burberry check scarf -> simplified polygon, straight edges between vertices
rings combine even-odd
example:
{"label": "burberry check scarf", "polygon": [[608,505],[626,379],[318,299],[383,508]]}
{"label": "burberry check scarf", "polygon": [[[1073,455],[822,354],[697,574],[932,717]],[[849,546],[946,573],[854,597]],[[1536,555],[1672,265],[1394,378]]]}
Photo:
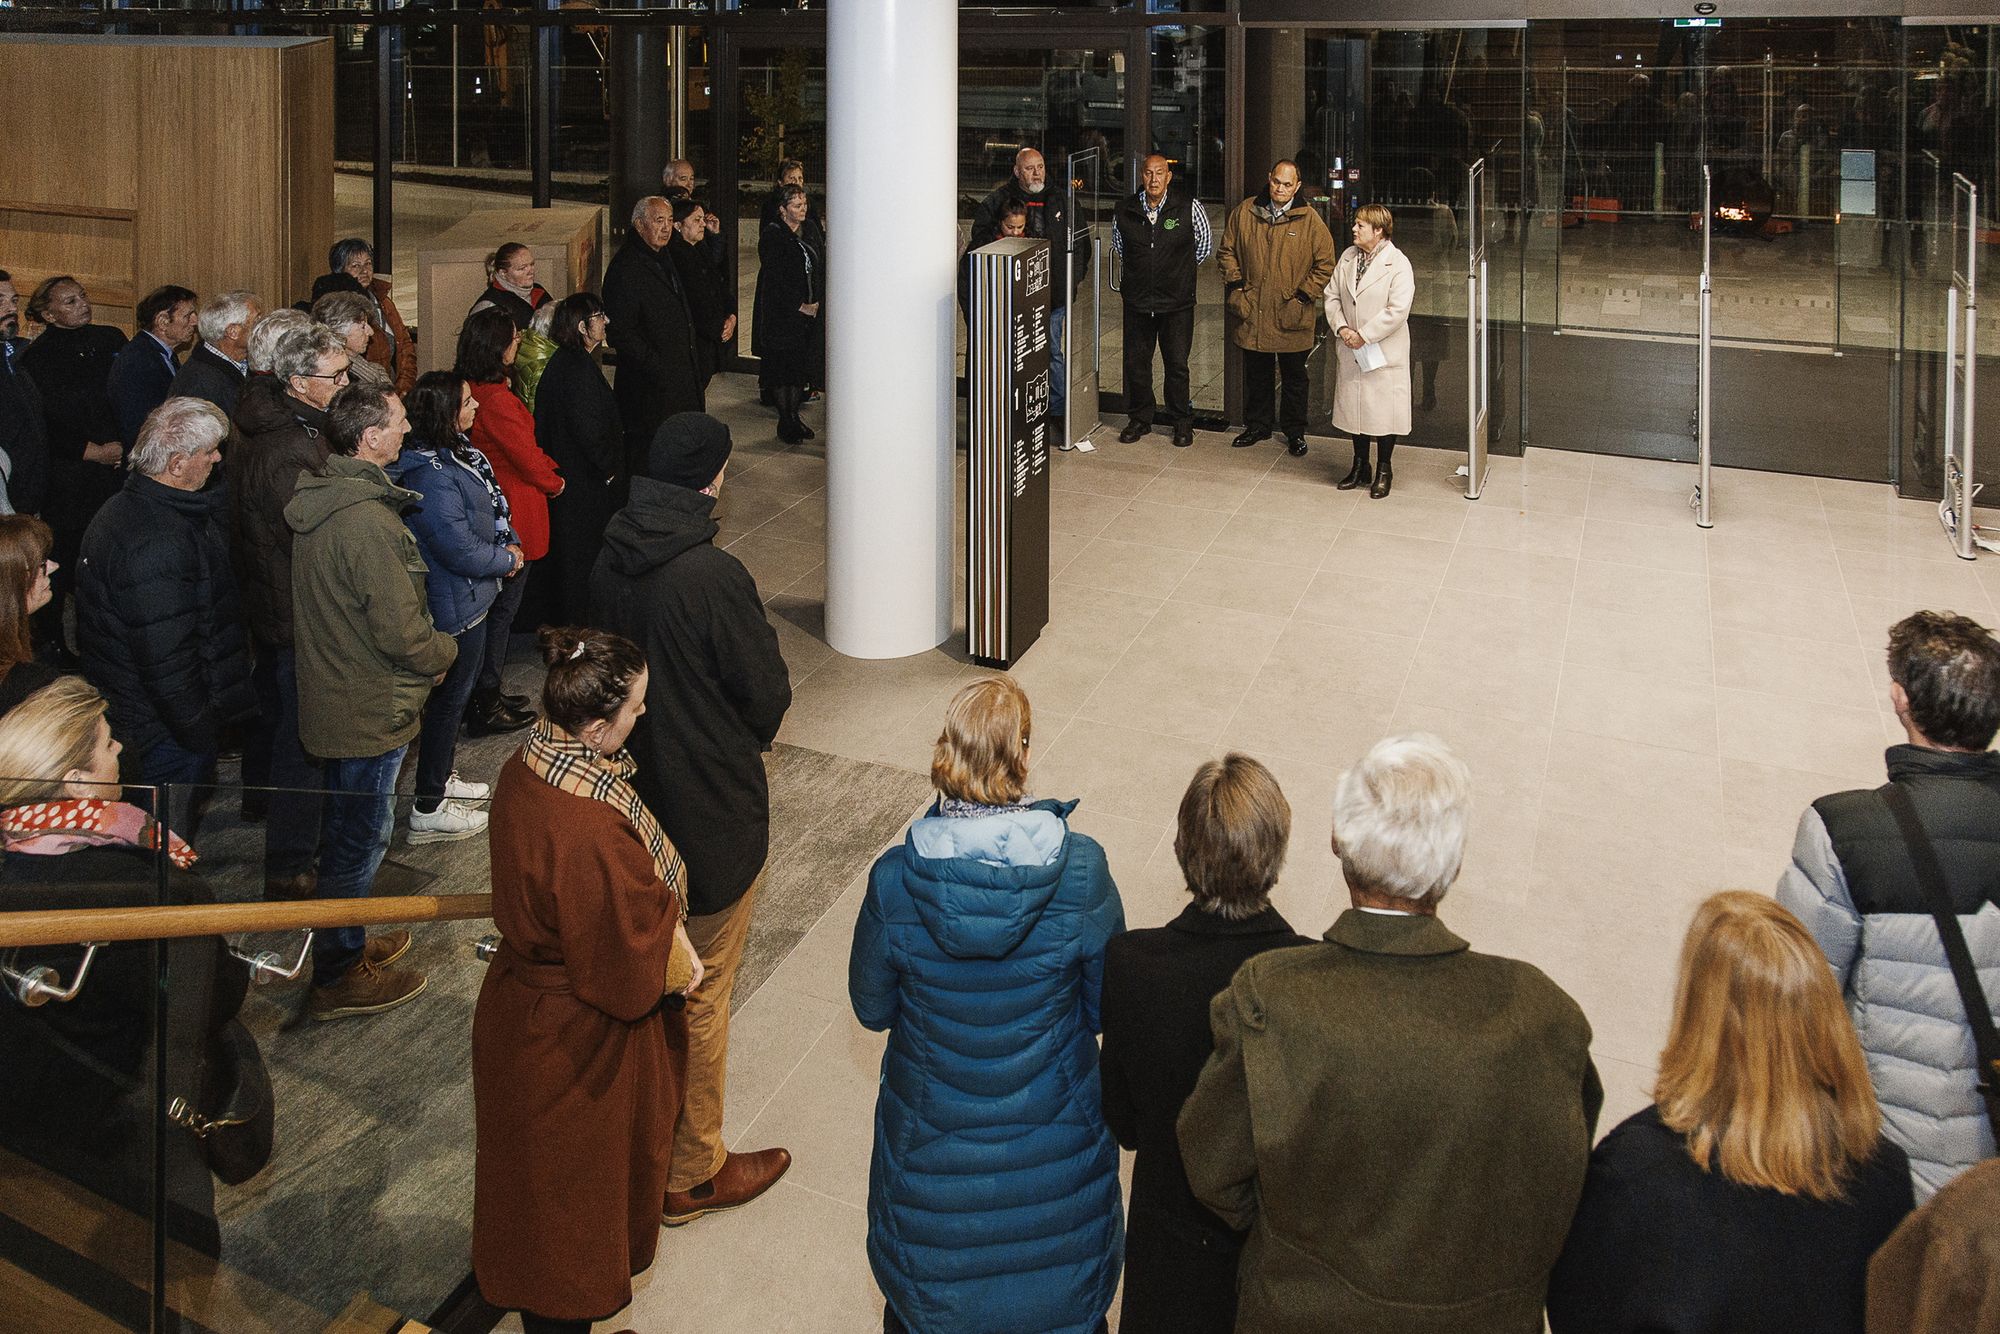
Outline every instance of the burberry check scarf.
{"label": "burberry check scarf", "polygon": [[543,717],[536,722],[520,755],[531,771],[560,791],[605,802],[624,815],[641,835],[653,859],[656,871],[675,897],[683,920],[687,917],[688,903],[682,859],[629,782],[638,765],[624,748],[609,756],[601,756]]}

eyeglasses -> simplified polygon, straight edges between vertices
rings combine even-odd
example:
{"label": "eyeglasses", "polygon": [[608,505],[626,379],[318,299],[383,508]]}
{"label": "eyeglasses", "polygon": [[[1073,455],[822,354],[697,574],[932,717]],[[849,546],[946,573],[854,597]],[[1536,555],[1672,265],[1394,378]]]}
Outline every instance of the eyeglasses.
{"label": "eyeglasses", "polygon": [[327,379],[338,385],[343,385],[350,382],[350,374],[348,369],[344,368],[336,372],[328,374],[321,373],[303,374],[298,378]]}

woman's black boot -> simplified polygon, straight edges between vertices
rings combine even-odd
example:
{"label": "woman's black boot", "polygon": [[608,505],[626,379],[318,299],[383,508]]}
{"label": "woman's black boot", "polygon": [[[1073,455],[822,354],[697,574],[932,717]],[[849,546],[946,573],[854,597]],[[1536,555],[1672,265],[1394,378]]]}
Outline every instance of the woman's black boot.
{"label": "woman's black boot", "polygon": [[805,439],[805,427],[797,415],[802,391],[795,385],[780,385],[775,388],[779,415],[778,436],[786,444],[799,444]]}
{"label": "woman's black boot", "polygon": [[1372,475],[1369,460],[1369,444],[1364,440],[1356,440],[1355,445],[1355,458],[1350,472],[1336,484],[1337,489],[1348,490],[1369,485]]}
{"label": "woman's black boot", "polygon": [[1370,489],[1371,498],[1378,499],[1387,497],[1391,493],[1392,479],[1391,457],[1395,442],[1390,438],[1383,438],[1380,442],[1380,461],[1373,484]]}

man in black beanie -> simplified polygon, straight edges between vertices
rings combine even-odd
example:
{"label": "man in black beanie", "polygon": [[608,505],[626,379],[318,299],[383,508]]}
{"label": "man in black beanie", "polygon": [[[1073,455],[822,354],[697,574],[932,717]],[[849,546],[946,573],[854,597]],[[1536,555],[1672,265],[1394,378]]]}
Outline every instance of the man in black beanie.
{"label": "man in black beanie", "polygon": [[771,746],[792,698],[788,673],[753,578],[737,559],[713,544],[719,526],[712,516],[732,445],[726,425],[705,413],[683,412],[665,419],[652,439],[644,475],[633,476],[629,503],[611,521],[590,583],[594,623],[638,643],[650,668],[645,708],[627,742],[638,767],[633,784],[685,861],[690,901],[688,931],[707,972],[686,1006],[689,1043],[683,1104],[677,1125],[663,1221],[670,1227],[746,1203],[775,1183],[791,1163],[787,1149],[727,1152],[722,1132],[730,997],[768,847],[769,799],[762,753]]}

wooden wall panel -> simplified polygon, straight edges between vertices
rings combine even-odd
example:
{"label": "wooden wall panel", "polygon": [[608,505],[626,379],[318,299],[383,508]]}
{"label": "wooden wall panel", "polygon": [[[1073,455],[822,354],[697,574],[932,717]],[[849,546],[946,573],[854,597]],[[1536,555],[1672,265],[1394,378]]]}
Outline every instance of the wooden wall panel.
{"label": "wooden wall panel", "polygon": [[[54,133],[43,132],[50,119],[19,115],[15,124],[35,131],[8,146],[0,189],[0,266],[21,275],[47,266],[100,280],[90,288],[101,320],[130,326],[130,307],[146,290],[171,281],[207,294],[242,286],[258,292],[268,310],[300,299],[321,267],[332,228],[332,46],[326,39],[0,36],[0,77],[16,88],[62,85],[72,93]],[[128,258],[114,271],[115,223],[127,228]]]}
{"label": "wooden wall panel", "polygon": [[0,86],[10,90],[4,168],[0,173],[0,198],[12,201],[58,205],[88,204],[111,209],[135,210],[139,199],[137,141],[140,107],[131,95],[134,50],[125,40],[82,35],[61,37],[21,34],[0,34]]}

